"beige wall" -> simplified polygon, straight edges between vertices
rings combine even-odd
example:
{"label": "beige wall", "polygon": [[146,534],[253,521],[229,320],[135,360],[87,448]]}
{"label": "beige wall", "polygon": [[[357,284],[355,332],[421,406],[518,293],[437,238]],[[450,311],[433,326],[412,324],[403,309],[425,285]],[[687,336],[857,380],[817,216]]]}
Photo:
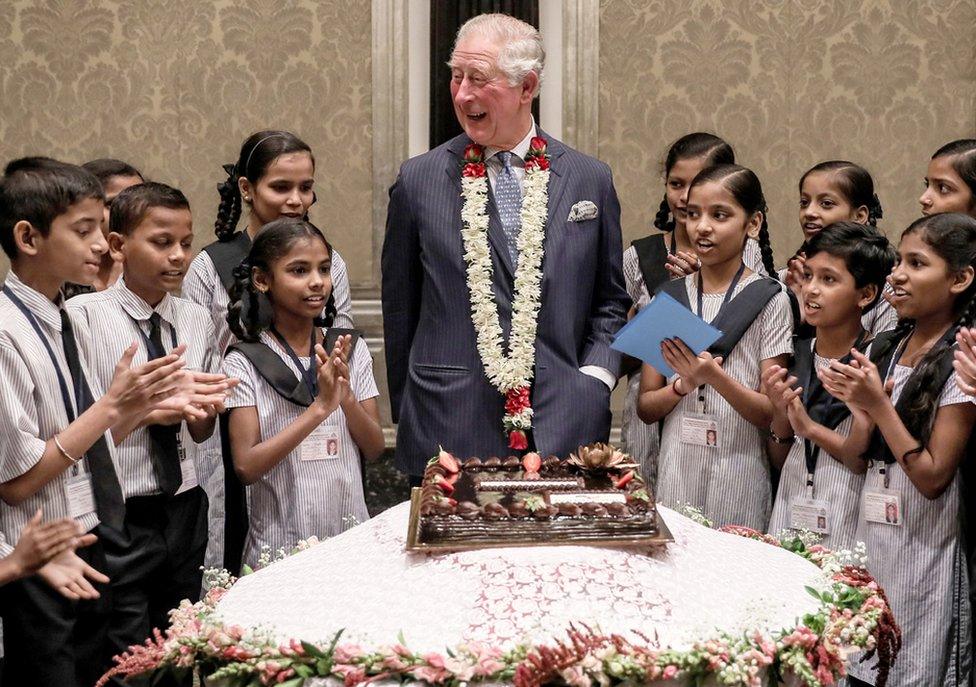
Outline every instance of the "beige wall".
{"label": "beige wall", "polygon": [[235,161],[241,142],[251,131],[271,127],[293,130],[311,145],[318,162],[316,185],[319,199],[311,214],[349,262],[352,283],[364,283],[372,274],[371,223],[370,2],[234,0],[171,0],[147,2],[140,0],[6,0],[0,3],[0,161],[26,154],[44,154],[76,162],[104,156],[119,157],[137,165],[149,177],[178,186],[188,195],[194,212],[197,248],[212,240],[217,198],[215,185],[224,179],[221,164]]}
{"label": "beige wall", "polygon": [[824,159],[847,158],[865,165],[874,176],[886,215],[881,224],[893,238],[919,213],[918,199],[928,158],[945,141],[976,134],[976,2],[970,0],[666,0],[605,0],[601,1],[599,155],[612,166],[623,209],[625,243],[647,233],[664,191],[660,173],[667,146],[681,134],[701,129],[716,132],[733,144],[739,161],[755,170],[764,184],[770,208],[770,227],[778,263],[802,241],[797,218],[797,181],[804,170]]}

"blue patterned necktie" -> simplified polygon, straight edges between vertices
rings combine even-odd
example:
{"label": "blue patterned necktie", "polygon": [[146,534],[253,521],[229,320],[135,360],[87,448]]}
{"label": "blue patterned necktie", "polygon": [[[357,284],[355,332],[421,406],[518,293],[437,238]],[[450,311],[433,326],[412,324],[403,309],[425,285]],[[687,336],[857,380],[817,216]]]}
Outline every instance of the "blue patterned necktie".
{"label": "blue patterned necktie", "polygon": [[517,246],[517,240],[520,229],[520,218],[522,199],[519,183],[511,164],[512,153],[508,151],[503,151],[496,154],[502,163],[503,167],[496,179],[494,193],[496,205],[506,239],[513,266],[517,266],[518,251]]}

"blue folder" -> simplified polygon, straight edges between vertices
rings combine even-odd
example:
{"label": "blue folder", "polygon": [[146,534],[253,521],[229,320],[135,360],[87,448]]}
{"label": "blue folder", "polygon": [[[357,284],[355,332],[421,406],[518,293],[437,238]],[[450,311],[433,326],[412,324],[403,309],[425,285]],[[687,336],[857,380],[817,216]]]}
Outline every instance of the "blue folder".
{"label": "blue folder", "polygon": [[661,344],[666,339],[680,339],[696,354],[700,354],[721,337],[723,333],[700,318],[669,295],[663,292],[657,294],[652,301],[617,333],[610,347],[648,363],[667,379],[675,373],[666,363],[661,352]]}

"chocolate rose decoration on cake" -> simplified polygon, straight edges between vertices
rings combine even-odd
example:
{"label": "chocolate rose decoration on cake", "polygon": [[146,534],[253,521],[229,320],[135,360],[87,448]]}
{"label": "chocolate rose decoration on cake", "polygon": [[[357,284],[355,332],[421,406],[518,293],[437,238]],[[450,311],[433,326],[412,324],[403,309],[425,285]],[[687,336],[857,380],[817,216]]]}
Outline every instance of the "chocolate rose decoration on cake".
{"label": "chocolate rose decoration on cake", "polygon": [[620,469],[630,467],[637,467],[630,456],[611,445],[599,442],[586,446],[581,446],[568,458],[568,463],[589,471],[604,471],[612,469]]}

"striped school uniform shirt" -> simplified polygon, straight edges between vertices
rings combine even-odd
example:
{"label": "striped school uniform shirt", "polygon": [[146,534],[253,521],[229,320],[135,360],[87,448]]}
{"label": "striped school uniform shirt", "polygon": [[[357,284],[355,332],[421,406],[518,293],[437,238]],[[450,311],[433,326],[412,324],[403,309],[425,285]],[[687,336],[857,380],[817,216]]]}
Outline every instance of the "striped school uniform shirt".
{"label": "striped school uniform shirt", "polygon": [[[139,345],[132,363],[135,367],[148,361],[148,352],[146,344],[150,331],[149,319],[155,311],[161,318],[161,341],[166,352],[173,348],[173,339],[187,347],[183,356],[188,369],[214,373],[219,367],[213,324],[206,310],[193,302],[167,294],[154,308],[126,286],[124,278],[120,279],[105,291],[76,296],[67,303],[67,309],[79,326],[76,333],[87,340],[90,351],[91,386],[100,394],[110,386],[116,363],[133,341]],[[151,462],[152,441],[147,427],[137,427],[115,449],[115,463],[124,498],[160,494],[161,490]],[[184,424],[181,434],[182,444],[188,459],[193,459],[197,475],[206,475],[201,452]]]}
{"label": "striped school uniform shirt", "polygon": [[[639,394],[640,376],[639,372],[633,374],[628,381],[628,391],[623,410],[621,431],[622,435],[623,449],[636,460],[641,467],[642,476],[653,488],[656,482],[658,457],[660,440],[657,422],[649,425],[640,420],[637,414],[637,402]],[[651,300],[634,246],[629,246],[623,253],[623,269],[627,292],[638,312],[645,307]],[[765,275],[758,243],[753,239],[748,238],[742,260],[752,271]]]}
{"label": "striped school uniform shirt", "polygon": [[[826,501],[828,505],[829,534],[823,535],[822,544],[833,550],[853,550],[857,541],[856,537],[861,491],[865,478],[864,474],[856,474],[829,453],[821,448],[815,469],[813,498]],[[770,534],[777,534],[791,527],[791,507],[796,499],[807,496],[806,481],[807,470],[805,456],[804,441],[798,437],[793,444],[783,467],[768,530]],[[849,434],[854,420],[849,415],[834,430],[844,436]],[[814,363],[816,371],[828,367],[833,360],[819,355],[814,352]],[[815,339],[810,345],[815,347]]]}
{"label": "striped school uniform shirt", "polygon": [[[886,467],[890,489],[900,493],[902,527],[867,521],[861,510],[856,538],[865,543],[868,559],[867,567],[885,591],[897,622],[902,629],[902,646],[888,679],[890,687],[913,685],[966,685],[972,662],[968,576],[965,547],[961,527],[961,478],[959,470],[943,494],[931,501],[918,491],[897,462],[887,466],[875,461],[869,468],[863,491],[878,490],[883,484],[882,467]],[[969,398],[959,389],[955,371],[943,387],[937,407],[969,402]],[[914,368],[896,364],[893,374],[894,384],[892,399],[896,403]],[[856,659],[847,668],[851,674],[874,685],[873,660],[858,664]]]}
{"label": "striped school uniform shirt", "polygon": [[[720,446],[708,447],[681,442],[681,430],[685,415],[701,413],[697,389],[683,397],[664,421],[658,469],[657,500],[670,508],[686,503],[699,509],[718,526],[734,523],[765,531],[770,520],[771,490],[769,463],[765,453],[765,441],[760,429],[748,422],[713,388],[706,386],[704,392],[707,414],[713,416],[718,426]],[[724,371],[748,389],[759,390],[762,361],[792,352],[792,318],[787,294],[781,291],[770,300],[722,365]],[[718,315],[725,293],[707,294],[703,295],[703,318],[708,322]],[[684,278],[690,303],[697,303],[696,279],[694,275]],[[758,274],[752,274],[738,282],[732,299],[747,285],[760,278]]]}
{"label": "striped school uniform shirt", "polygon": [[[189,267],[182,286],[182,296],[205,308],[212,320],[217,352],[222,356],[227,347],[237,339],[229,329],[226,318],[229,301],[229,297],[221,282],[210,255],[204,251],[199,251]],[[208,528],[210,535],[204,564],[210,567],[221,567],[223,558],[224,520],[225,516],[224,501],[225,485],[220,434],[216,431],[200,448],[204,466],[200,474],[201,482],[209,498]],[[337,313],[333,324],[337,327],[352,328],[350,289],[346,265],[338,251],[333,248],[331,269],[332,285]]]}
{"label": "striped school uniform shirt", "polygon": [[[23,314],[5,294],[0,294],[0,427],[0,482],[7,482],[26,473],[40,461],[48,440],[68,426],[69,422],[60,390],[56,369],[38,335]],[[15,544],[22,529],[40,507],[46,520],[70,517],[67,487],[69,477],[89,472],[84,459],[72,467],[65,458],[63,471],[16,507],[0,500],[0,528]],[[61,322],[59,306],[37,291],[24,284],[11,269],[5,283],[33,314],[48,341],[67,384],[71,403],[76,412],[78,406],[61,340]],[[96,512],[90,512],[77,518],[84,531],[91,531],[99,522]],[[90,378],[85,341],[78,339],[79,358],[83,369]],[[110,435],[105,434],[109,452],[115,453]]]}
{"label": "striped school uniform shirt", "polygon": [[[182,286],[182,297],[203,306],[211,316],[216,338],[217,351],[222,355],[228,346],[236,340],[227,323],[227,313],[229,302],[229,296],[222,283],[210,255],[204,251],[200,251],[190,264]],[[343,328],[352,328],[350,287],[345,263],[337,251],[333,249],[330,273],[337,312],[333,326]]]}
{"label": "striped school uniform shirt", "polygon": [[[254,567],[265,546],[274,552],[281,548],[289,550],[300,540],[313,536],[321,538],[333,536],[368,519],[360,467],[360,452],[349,431],[344,413],[340,406],[317,429],[338,438],[337,457],[320,460],[302,460],[301,444],[257,481],[247,487],[249,522],[243,562]],[[306,409],[279,396],[243,354],[232,350],[224,359],[223,368],[225,373],[241,380],[226,404],[228,408],[255,407],[258,415],[261,442],[277,435],[298,418]],[[350,385],[356,401],[361,401],[379,396],[372,371],[372,359],[364,341],[359,339],[350,358]],[[274,337],[262,332],[261,341],[274,351],[299,379],[300,373],[286,352]],[[307,369],[309,358],[298,358]]]}

